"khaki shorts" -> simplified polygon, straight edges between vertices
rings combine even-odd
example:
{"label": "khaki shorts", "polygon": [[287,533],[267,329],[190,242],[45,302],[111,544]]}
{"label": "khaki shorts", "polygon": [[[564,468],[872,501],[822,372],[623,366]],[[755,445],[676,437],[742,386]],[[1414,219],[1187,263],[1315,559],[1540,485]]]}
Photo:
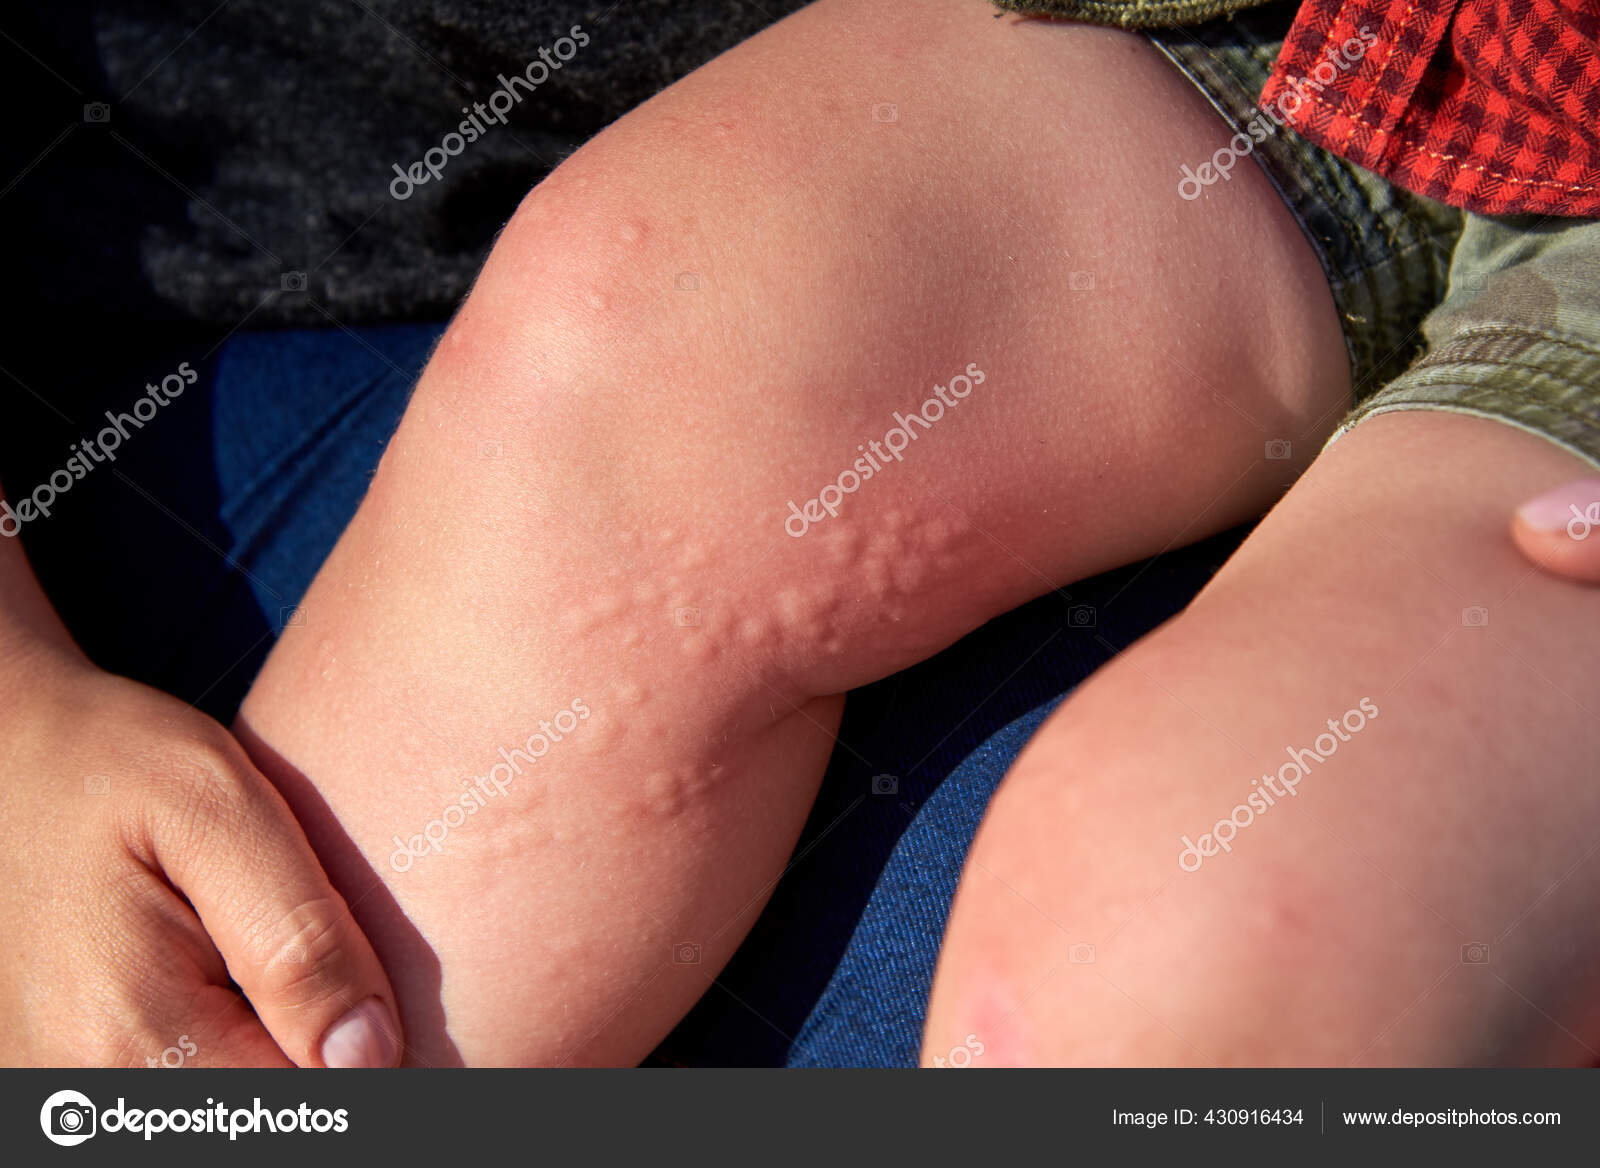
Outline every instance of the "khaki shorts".
{"label": "khaki shorts", "polygon": [[1446,299],[1422,322],[1428,350],[1407,371],[1356,406],[1330,442],[1367,417],[1400,409],[1433,409],[1492,418],[1537,434],[1600,467],[1600,221],[1528,216],[1496,217],[1468,215],[1465,230],[1455,251]]}

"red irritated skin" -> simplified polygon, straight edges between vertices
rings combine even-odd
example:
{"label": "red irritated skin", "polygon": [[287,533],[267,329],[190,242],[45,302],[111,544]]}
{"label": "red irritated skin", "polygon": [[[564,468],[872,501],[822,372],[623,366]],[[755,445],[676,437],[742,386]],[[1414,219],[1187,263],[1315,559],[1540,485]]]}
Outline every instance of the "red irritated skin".
{"label": "red irritated skin", "polygon": [[[596,137],[526,198],[435,354],[364,502],[244,704],[238,731],[280,784],[395,979],[414,1064],[629,1063],[644,1056],[707,988],[753,921],[788,859],[831,750],[845,691],[906,667],[1030,597],[1261,514],[1330,428],[1350,390],[1338,323],[1312,251],[1264,177],[1242,170],[1218,197],[1190,204],[1172,196],[1174,161],[1214,152],[1228,132],[1189,84],[1137,36],[995,17],[984,0],[822,0],[697,72]],[[1263,457],[1282,435],[1297,435],[1290,460]]]}

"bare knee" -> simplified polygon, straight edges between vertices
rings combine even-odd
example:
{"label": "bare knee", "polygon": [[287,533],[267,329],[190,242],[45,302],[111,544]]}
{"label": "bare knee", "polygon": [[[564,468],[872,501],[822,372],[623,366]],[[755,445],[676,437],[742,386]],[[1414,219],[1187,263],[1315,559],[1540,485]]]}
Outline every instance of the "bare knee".
{"label": "bare knee", "polygon": [[1393,1025],[1411,999],[1460,957],[1454,930],[1396,893],[1382,874],[1353,860],[1345,841],[1317,827],[1318,806],[1284,788],[1263,800],[1251,733],[1230,722],[1236,744],[1175,698],[1230,672],[1226,660],[1199,666],[1181,644],[1183,617],[1075,693],[1029,746],[994,801],[970,855],[942,951],[925,1038],[926,1059],[967,1033],[978,1035],[994,1065],[1321,1065],[1394,1061],[1470,1061],[1475,1040],[1443,1021],[1462,1011],[1461,984],[1443,986],[1402,1028]]}
{"label": "bare knee", "polygon": [[[1507,428],[1443,415],[1378,420],[1317,464],[1190,608],[1075,692],[1019,760],[979,834],[956,902],[931,1008],[926,1049],[939,1052],[952,1034],[979,1033],[996,1061],[1122,1063],[1581,1063],[1592,1059],[1596,1021],[1585,955],[1595,951],[1589,857],[1596,811],[1591,774],[1593,719],[1567,695],[1581,692],[1594,656],[1583,651],[1592,597],[1563,582],[1532,577],[1500,536],[1502,517],[1533,481],[1560,476],[1571,457]],[[1467,635],[1489,619],[1454,590],[1462,582],[1499,600],[1495,637]],[[1373,579],[1387,581],[1389,605],[1364,605]],[[1426,440],[1431,461],[1405,458]]]}

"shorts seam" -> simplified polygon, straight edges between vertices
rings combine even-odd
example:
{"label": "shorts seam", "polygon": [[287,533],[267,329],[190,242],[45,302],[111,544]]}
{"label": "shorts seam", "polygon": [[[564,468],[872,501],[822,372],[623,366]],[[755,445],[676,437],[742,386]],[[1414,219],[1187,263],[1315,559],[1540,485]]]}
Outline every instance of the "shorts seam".
{"label": "shorts seam", "polygon": [[[1505,338],[1526,339],[1573,349],[1600,361],[1600,346],[1562,331],[1554,332],[1528,328],[1507,323],[1470,326],[1452,334],[1448,341],[1440,347],[1440,352],[1446,352],[1468,341],[1478,339]],[[1595,388],[1600,393],[1600,385]]]}
{"label": "shorts seam", "polygon": [[[1505,369],[1532,372],[1567,389],[1582,393],[1590,386],[1531,362],[1502,359],[1475,358],[1469,361],[1451,361],[1435,364],[1423,361],[1384,388],[1404,387],[1408,380],[1425,385],[1452,384],[1474,392],[1483,387],[1462,379],[1462,373],[1480,368]],[[1544,407],[1559,408],[1548,399],[1540,397],[1525,389],[1508,386],[1494,386],[1493,391],[1498,397]],[[1588,426],[1597,424],[1585,414],[1573,414],[1575,418],[1585,419]]]}
{"label": "shorts seam", "polygon": [[[1600,465],[1600,416],[1590,405],[1600,385],[1600,349],[1589,342],[1512,325],[1498,324],[1472,328],[1452,337],[1346,416],[1327,445],[1374,415],[1420,408],[1468,414],[1505,422],[1546,439],[1593,464]],[[1524,344],[1519,352],[1501,354],[1489,349],[1503,340]]]}

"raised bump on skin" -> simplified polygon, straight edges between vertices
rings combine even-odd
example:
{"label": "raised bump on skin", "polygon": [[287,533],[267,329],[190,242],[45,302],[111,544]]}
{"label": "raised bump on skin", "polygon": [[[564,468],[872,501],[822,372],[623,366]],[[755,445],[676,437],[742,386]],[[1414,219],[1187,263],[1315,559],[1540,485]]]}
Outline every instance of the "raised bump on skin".
{"label": "raised bump on skin", "polygon": [[927,558],[921,553],[913,552],[904,555],[895,561],[891,569],[891,574],[894,590],[902,594],[915,592],[927,579],[929,566]]}
{"label": "raised bump on skin", "polygon": [[638,706],[643,704],[648,695],[647,691],[639,684],[629,680],[616,682],[612,688],[616,703],[621,705]]}
{"label": "raised bump on skin", "polygon": [[715,641],[701,633],[695,632],[681,640],[681,648],[687,658],[696,662],[707,662],[717,657],[720,653],[720,648]]}
{"label": "raised bump on skin", "polygon": [[951,510],[941,515],[934,515],[924,522],[920,533],[927,548],[934,549],[945,547],[952,543],[972,525],[961,513]]}
{"label": "raised bump on skin", "polygon": [[889,594],[893,583],[888,561],[880,558],[873,558],[863,563],[860,575],[867,592],[875,599],[881,600]]}
{"label": "raised bump on skin", "polygon": [[846,528],[833,533],[825,540],[824,547],[827,556],[837,565],[842,566],[846,565],[857,557],[860,551],[861,539],[855,531]]}
{"label": "raised bump on skin", "polygon": [[790,587],[779,590],[775,600],[778,620],[786,626],[795,627],[806,625],[811,615],[811,608],[807,595],[798,588]]}
{"label": "raised bump on skin", "polygon": [[606,592],[600,594],[595,600],[591,608],[592,615],[599,621],[608,620],[620,614],[629,602],[620,592]]}
{"label": "raised bump on skin", "polygon": [[728,777],[728,768],[719,764],[712,764],[685,773],[683,788],[686,795],[695,798],[703,798],[719,785]]}
{"label": "raised bump on skin", "polygon": [[578,753],[592,756],[605,753],[616,747],[626,732],[626,724],[612,712],[596,709],[592,713],[582,735],[578,737]]}
{"label": "raised bump on skin", "polygon": [[582,606],[573,605],[567,607],[562,610],[558,619],[562,629],[574,631],[579,634],[585,634],[593,630],[595,623],[592,611]]}
{"label": "raised bump on skin", "polygon": [[640,786],[647,808],[656,814],[665,817],[674,817],[683,810],[683,792],[675,777],[669,771],[655,771],[644,776]]}

